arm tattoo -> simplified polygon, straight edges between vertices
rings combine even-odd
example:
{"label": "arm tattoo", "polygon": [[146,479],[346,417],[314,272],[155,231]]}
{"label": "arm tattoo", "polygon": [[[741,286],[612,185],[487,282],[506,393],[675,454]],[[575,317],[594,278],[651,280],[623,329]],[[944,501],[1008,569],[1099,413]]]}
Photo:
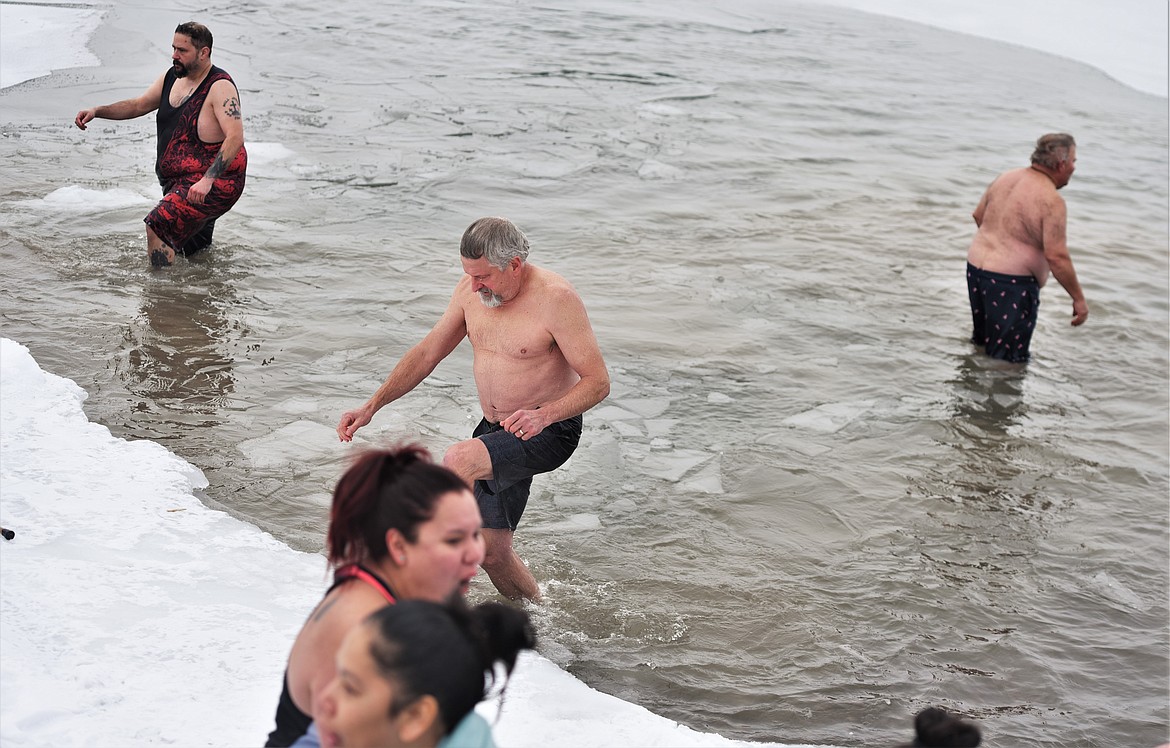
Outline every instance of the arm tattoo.
{"label": "arm tattoo", "polygon": [[[205,176],[214,180],[219,178],[226,168],[222,148],[217,154],[212,164],[208,169]],[[232,96],[226,98],[223,105],[225,114],[229,117],[236,119],[241,119],[241,115],[238,97]]]}
{"label": "arm tattoo", "polygon": [[228,97],[224,102],[224,111],[226,115],[234,119],[241,119],[241,112],[239,102],[236,97]]}
{"label": "arm tattoo", "polygon": [[217,153],[217,154],[212,164],[205,175],[213,180],[219,178],[225,169],[222,150]]}

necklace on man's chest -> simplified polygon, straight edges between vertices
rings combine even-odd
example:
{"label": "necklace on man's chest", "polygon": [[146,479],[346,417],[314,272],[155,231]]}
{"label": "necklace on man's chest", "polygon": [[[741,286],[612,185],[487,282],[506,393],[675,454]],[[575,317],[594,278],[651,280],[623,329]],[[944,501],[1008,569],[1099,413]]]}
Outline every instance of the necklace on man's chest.
{"label": "necklace on man's chest", "polygon": [[183,106],[194,93],[196,92],[206,76],[206,75],[200,77],[198,81],[193,81],[188,91],[182,95],[180,101],[174,106],[177,108]]}

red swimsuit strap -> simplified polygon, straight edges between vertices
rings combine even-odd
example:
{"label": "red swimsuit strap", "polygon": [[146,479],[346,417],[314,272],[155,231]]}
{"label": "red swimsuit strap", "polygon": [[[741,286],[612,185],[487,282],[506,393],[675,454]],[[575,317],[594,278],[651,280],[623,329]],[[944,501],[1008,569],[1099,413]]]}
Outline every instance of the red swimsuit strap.
{"label": "red swimsuit strap", "polygon": [[365,582],[373,587],[391,604],[395,604],[395,599],[388,585],[375,574],[358,564],[348,564],[337,569],[334,576],[336,584],[347,579],[356,578]]}

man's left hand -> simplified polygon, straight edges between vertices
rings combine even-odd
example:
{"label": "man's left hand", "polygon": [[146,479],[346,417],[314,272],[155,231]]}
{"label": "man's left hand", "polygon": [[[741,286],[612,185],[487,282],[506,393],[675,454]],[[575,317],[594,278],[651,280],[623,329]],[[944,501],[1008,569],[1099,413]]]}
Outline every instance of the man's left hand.
{"label": "man's left hand", "polygon": [[188,201],[194,204],[202,204],[205,200],[215,182],[205,176],[189,188],[187,196]]}
{"label": "man's left hand", "polygon": [[502,427],[522,440],[526,441],[539,434],[548,424],[540,410],[518,410],[500,423]]}

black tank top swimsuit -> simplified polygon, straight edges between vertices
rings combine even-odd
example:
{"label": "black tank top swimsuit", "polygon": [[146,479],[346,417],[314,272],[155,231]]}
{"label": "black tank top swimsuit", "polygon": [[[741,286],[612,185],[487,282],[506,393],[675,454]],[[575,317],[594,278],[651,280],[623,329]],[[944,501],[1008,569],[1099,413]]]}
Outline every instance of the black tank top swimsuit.
{"label": "black tank top swimsuit", "polygon": [[[290,696],[286,669],[281,693],[276,712],[276,727],[268,736],[264,748],[287,748],[305,733],[313,719],[297,707]],[[380,592],[390,605],[395,603],[394,595],[388,584],[374,573],[360,564],[350,564],[336,569],[333,583],[326,593],[324,597],[341,585],[353,579],[358,579],[370,585]]]}

